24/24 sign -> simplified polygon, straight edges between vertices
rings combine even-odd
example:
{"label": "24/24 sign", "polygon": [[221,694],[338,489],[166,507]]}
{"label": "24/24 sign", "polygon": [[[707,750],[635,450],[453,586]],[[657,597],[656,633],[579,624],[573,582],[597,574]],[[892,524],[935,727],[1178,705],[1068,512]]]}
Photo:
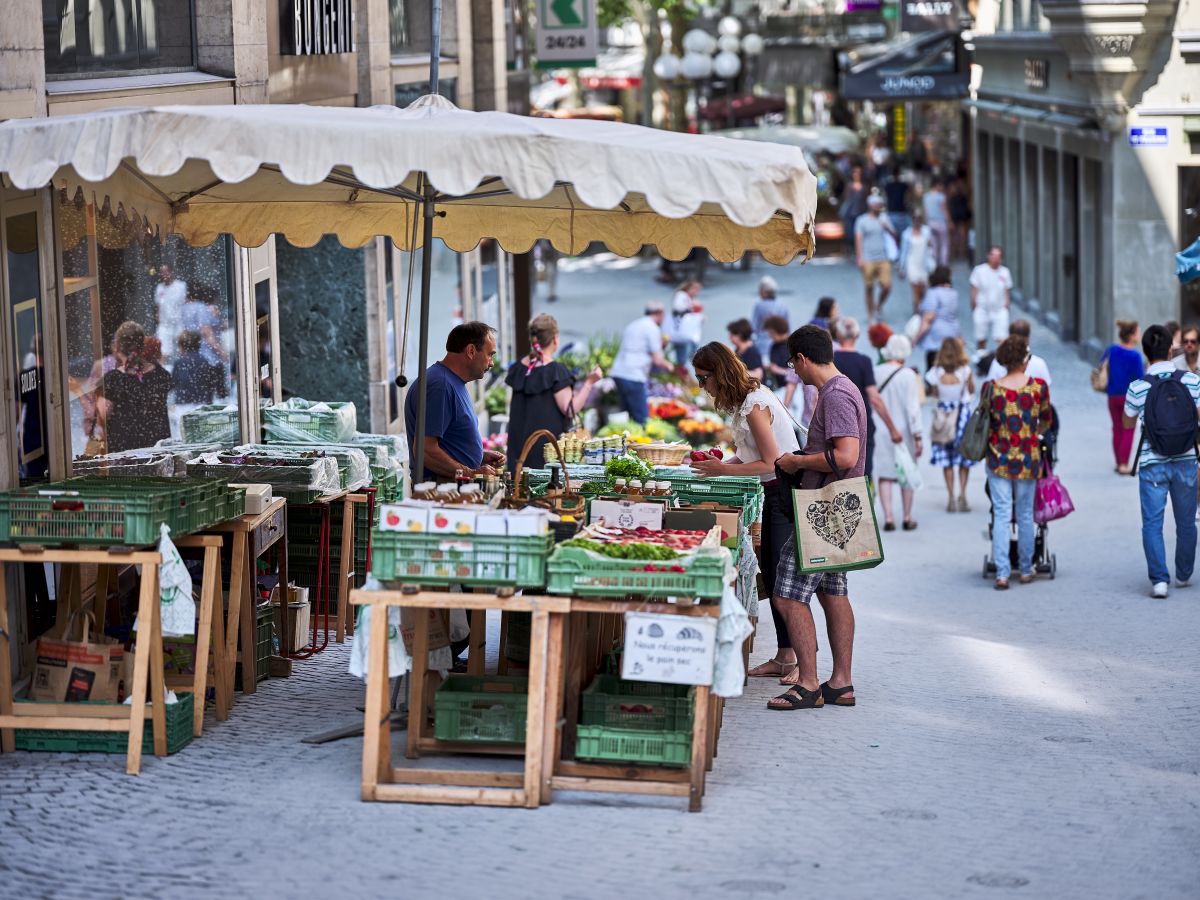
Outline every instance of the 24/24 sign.
{"label": "24/24 sign", "polygon": [[571,65],[577,66],[594,63],[597,54],[598,30],[596,11],[596,0],[539,0],[536,36],[536,55],[540,66]]}

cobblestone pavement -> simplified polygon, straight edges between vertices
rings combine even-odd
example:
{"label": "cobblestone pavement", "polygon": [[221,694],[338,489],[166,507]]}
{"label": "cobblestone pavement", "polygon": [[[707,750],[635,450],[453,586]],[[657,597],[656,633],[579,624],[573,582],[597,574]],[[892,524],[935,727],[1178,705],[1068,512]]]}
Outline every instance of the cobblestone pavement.
{"label": "cobblestone pavement", "polygon": [[[507,898],[696,897],[994,897],[1195,898],[1200,877],[1200,673],[1200,587],[1174,591],[1168,601],[1150,601],[1139,543],[1136,483],[1111,474],[1106,410],[1087,387],[1086,366],[1041,330],[1034,344],[1051,364],[1063,425],[1061,473],[1080,511],[1051,530],[1060,577],[997,595],[981,577],[987,505],[979,472],[972,476],[974,513],[948,515],[934,478],[918,499],[919,531],[888,536],[885,566],[850,578],[859,624],[855,677],[861,706],[777,715],[764,707],[777,686],[758,680],[729,708],[702,815],[687,815],[678,801],[561,793],[554,806],[534,811],[368,804],[358,801],[361,740],[313,746],[299,739],[357,718],[362,686],[346,674],[348,643],[299,666],[293,678],[266,682],[222,724],[209,717],[205,736],[173,758],[146,758],[140,777],[126,777],[121,756],[17,754],[0,757],[0,897],[424,897],[439,891]],[[582,263],[564,274],[557,311],[567,330],[611,327],[646,299],[649,267],[597,272]],[[778,273],[798,310],[828,291],[858,309],[855,272],[842,264],[817,264]],[[754,277],[716,271],[706,295],[714,337],[727,319],[748,311]],[[773,637],[766,617],[754,657],[769,655]],[[902,323],[908,293],[902,284],[890,315]]]}

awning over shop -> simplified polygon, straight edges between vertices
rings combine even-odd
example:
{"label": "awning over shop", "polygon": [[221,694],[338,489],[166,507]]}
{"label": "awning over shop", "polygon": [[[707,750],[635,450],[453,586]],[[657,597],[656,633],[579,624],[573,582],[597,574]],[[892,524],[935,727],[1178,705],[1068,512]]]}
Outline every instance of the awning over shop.
{"label": "awning over shop", "polygon": [[845,55],[847,65],[843,67],[841,93],[847,100],[886,100],[955,99],[967,96],[970,76],[962,56],[958,35],[951,32],[937,32],[929,34],[909,36],[882,44],[870,45]]}
{"label": "awning over shop", "polygon": [[[733,119],[738,122],[751,121],[770,114],[783,114],[786,110],[786,101],[784,97],[765,95],[744,95],[732,98]],[[700,118],[709,121],[727,121],[730,117],[730,100],[725,97],[714,97],[700,111]]]}
{"label": "awning over shop", "polygon": [[979,99],[967,101],[967,104],[983,113],[1003,119],[1017,120],[1079,130],[1095,130],[1099,128],[1098,122],[1093,118],[1064,112],[1056,109],[1042,108],[1025,105]]}

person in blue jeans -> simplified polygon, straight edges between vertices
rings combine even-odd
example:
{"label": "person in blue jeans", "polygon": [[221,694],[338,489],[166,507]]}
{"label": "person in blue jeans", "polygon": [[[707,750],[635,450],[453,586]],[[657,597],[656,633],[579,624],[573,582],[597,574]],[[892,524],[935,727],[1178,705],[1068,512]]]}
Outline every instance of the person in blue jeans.
{"label": "person in blue jeans", "polygon": [[663,341],[662,326],[665,313],[661,303],[651,302],[645,306],[645,315],[631,322],[624,330],[618,352],[610,373],[614,381],[623,406],[632,420],[644,425],[649,416],[647,383],[652,366],[667,370],[670,366],[663,353]]}
{"label": "person in blue jeans", "polygon": [[[1145,426],[1137,460],[1142,524],[1143,547],[1154,598],[1167,598],[1170,581],[1163,531],[1166,503],[1170,497],[1176,532],[1175,573],[1177,587],[1187,587],[1193,575],[1197,545],[1197,455],[1194,430],[1188,446],[1171,455],[1160,454],[1154,447],[1163,441]],[[1125,427],[1132,428],[1144,417],[1151,390],[1156,380],[1174,378],[1186,388],[1200,417],[1200,375],[1179,371],[1171,360],[1172,335],[1164,326],[1154,325],[1147,328],[1142,337],[1142,347],[1149,363],[1144,376],[1131,382],[1126,394],[1123,413]]]}

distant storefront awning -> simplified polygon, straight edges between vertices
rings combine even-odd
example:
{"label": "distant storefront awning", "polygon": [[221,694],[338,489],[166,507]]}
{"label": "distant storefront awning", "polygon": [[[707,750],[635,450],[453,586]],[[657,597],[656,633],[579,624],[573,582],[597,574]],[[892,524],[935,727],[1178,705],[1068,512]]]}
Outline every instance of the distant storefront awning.
{"label": "distant storefront awning", "polygon": [[957,99],[967,96],[970,76],[956,34],[951,32],[938,32],[933,34],[916,35],[862,48],[846,55],[842,74],[841,94],[847,100],[884,100]]}
{"label": "distant storefront awning", "polygon": [[742,95],[731,99],[719,96],[710,99],[699,114],[702,119],[709,121],[728,121],[730,117],[730,106],[732,103],[732,118],[738,122],[752,121],[767,115],[785,113],[787,105],[785,98],[771,95]]}

